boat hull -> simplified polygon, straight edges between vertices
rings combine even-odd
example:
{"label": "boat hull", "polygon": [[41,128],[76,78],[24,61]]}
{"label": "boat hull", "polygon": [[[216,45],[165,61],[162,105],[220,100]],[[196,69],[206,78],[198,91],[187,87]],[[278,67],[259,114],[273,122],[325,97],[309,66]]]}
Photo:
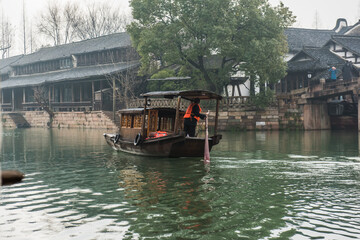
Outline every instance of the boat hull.
{"label": "boat hull", "polygon": [[[134,145],[134,141],[119,138],[118,141],[115,141],[115,134],[104,134],[106,141],[112,148],[116,150],[134,154],[146,156],[163,157],[202,157],[204,154],[205,138],[186,137],[183,135],[175,135],[152,139],[145,140],[141,142],[137,145]],[[209,150],[211,150],[212,146],[218,144],[222,136],[221,135],[217,135],[209,138]]]}

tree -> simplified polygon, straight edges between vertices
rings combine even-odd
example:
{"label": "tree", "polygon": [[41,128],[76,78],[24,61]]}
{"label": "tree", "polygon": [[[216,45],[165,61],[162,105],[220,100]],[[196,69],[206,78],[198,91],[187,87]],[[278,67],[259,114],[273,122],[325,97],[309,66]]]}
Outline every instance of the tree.
{"label": "tree", "polygon": [[141,57],[143,72],[152,74],[158,69],[162,69],[173,64],[178,64],[182,66],[189,66],[199,73],[199,78],[203,79],[208,89],[217,92],[221,92],[223,87],[228,81],[231,74],[242,70],[249,76],[254,75],[258,77],[252,79],[258,84],[277,81],[285,75],[286,65],[283,58],[287,50],[286,40],[283,31],[286,27],[293,23],[294,19],[291,12],[282,4],[276,7],[271,7],[267,0],[164,0],[160,1],[132,0],[130,4],[133,10],[134,21],[127,28],[132,38],[133,43]]}
{"label": "tree", "polygon": [[73,24],[75,30],[78,38],[82,40],[93,38],[101,36],[124,31],[126,26],[129,22],[130,18],[128,17],[117,8],[113,8],[105,3],[102,4],[94,4],[88,7],[86,12],[80,14],[78,15],[82,17],[77,17]]}
{"label": "tree", "polygon": [[67,4],[63,10],[56,2],[51,2],[46,9],[45,12],[40,15],[40,20],[38,24],[38,31],[44,35],[52,40],[54,46],[71,42],[73,35],[72,29],[73,21],[75,21],[78,9],[76,5]]}
{"label": "tree", "polygon": [[48,95],[49,91],[49,88],[43,85],[38,85],[40,86],[33,87],[32,89],[34,93],[34,98],[39,105],[48,113],[50,120],[48,126],[51,127],[53,120],[53,119],[55,115],[52,109],[51,108]]}
{"label": "tree", "polygon": [[129,22],[130,18],[123,14],[116,8],[112,8],[105,3],[101,4],[94,4],[89,6],[85,11],[81,10],[77,3],[69,2],[63,7],[56,2],[51,2],[46,9],[40,16],[40,20],[38,24],[38,31],[45,36],[52,40],[54,46],[69,43],[75,40],[82,40],[89,39],[118,32],[124,31],[126,26]]}
{"label": "tree", "polygon": [[[105,76],[108,81],[109,85],[114,89],[115,86],[115,98],[120,101],[120,103],[124,105],[125,108],[129,108],[130,100],[135,98],[138,94],[137,90],[138,91],[141,85],[144,85],[142,79],[138,78],[138,67],[134,63],[138,61],[139,56],[133,48],[127,48],[124,52],[124,59],[123,63],[130,65],[134,65],[133,67],[125,71],[121,71],[116,73],[112,73]],[[117,64],[113,59],[111,64]],[[113,93],[108,92],[112,95]]]}
{"label": "tree", "polygon": [[10,49],[12,46],[14,34],[14,29],[11,24],[7,21],[2,21],[1,30],[1,37],[0,42],[1,40],[1,46],[0,51],[2,52],[1,56],[3,60],[5,57],[9,57],[10,53]]}

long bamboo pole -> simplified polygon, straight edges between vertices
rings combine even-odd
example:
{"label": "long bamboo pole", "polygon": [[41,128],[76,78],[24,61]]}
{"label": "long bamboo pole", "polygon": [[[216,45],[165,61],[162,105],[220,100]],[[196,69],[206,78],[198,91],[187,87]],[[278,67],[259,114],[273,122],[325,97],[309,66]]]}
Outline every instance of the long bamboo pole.
{"label": "long bamboo pole", "polygon": [[216,109],[215,122],[214,131],[214,135],[217,135],[218,122],[219,108],[219,104],[220,102],[218,98],[216,104]]}

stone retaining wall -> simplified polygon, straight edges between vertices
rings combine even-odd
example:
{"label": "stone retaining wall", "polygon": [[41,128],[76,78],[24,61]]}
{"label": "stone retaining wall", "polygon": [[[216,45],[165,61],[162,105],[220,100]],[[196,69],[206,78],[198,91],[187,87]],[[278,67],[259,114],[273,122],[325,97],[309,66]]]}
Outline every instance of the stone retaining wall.
{"label": "stone retaining wall", "polygon": [[[285,129],[294,130],[303,130],[304,126],[303,109],[291,105],[287,105],[280,108],[275,107],[271,108],[267,108],[264,110],[242,110],[230,109],[226,111],[220,111],[219,116],[218,129],[221,131],[244,130],[287,130]],[[215,116],[215,112],[210,112],[209,122],[211,128],[213,125],[213,120]],[[204,121],[200,121],[199,125],[201,129],[204,129]]]}
{"label": "stone retaining wall", "polygon": [[[300,129],[304,129],[303,109],[296,106],[287,105],[280,108],[274,107],[259,111],[253,110],[241,110],[231,109],[219,112],[219,120],[218,129],[223,131],[236,130],[265,130]],[[104,112],[98,111],[100,112],[56,112],[53,120],[52,127],[65,128],[85,128],[108,129],[117,129],[116,125]],[[23,117],[27,120],[31,127],[48,127],[49,121],[49,115],[45,112],[22,112]],[[2,113],[2,123],[4,127],[16,127],[16,124],[12,120],[7,113]],[[210,123],[212,123],[215,116],[215,112],[210,112]],[[200,121],[199,127],[204,127],[204,121]]]}
{"label": "stone retaining wall", "polygon": [[[98,112],[56,112],[52,123],[52,127],[67,128],[86,128],[109,129],[118,129],[114,122],[102,112],[100,111]],[[49,127],[50,121],[49,115],[45,112],[39,111],[31,111],[25,112],[18,112],[24,117],[31,127]],[[1,119],[3,127],[16,127],[16,122],[15,124],[13,120],[8,113],[2,113]]]}

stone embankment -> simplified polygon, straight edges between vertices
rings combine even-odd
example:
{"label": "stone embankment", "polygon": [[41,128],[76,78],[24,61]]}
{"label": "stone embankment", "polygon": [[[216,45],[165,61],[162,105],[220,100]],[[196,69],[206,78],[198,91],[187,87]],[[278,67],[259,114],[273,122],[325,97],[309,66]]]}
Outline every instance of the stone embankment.
{"label": "stone embankment", "polygon": [[[267,108],[263,110],[249,110],[239,111],[234,109],[230,109],[226,111],[220,111],[219,114],[218,129],[227,131],[232,130],[282,130],[286,129],[297,130],[303,130],[304,128],[303,114],[302,109],[290,108],[280,108],[275,107],[271,108]],[[215,116],[215,112],[210,112],[210,121],[211,123]],[[205,124],[201,121],[200,124],[202,126]]]}
{"label": "stone embankment", "polygon": [[[22,112],[18,112],[17,114],[22,116],[22,118],[26,120],[30,127],[48,127],[51,125],[51,127],[66,128],[82,128],[105,129],[117,129],[116,122],[111,120],[108,113],[102,111],[92,112],[56,112],[51,124],[49,116],[46,112],[40,111],[26,111]],[[8,113],[2,113],[1,119],[3,127],[13,127],[11,128],[19,127],[19,124],[15,118]]]}
{"label": "stone embankment", "polygon": [[[270,107],[263,110],[256,110],[249,108],[221,108],[219,113],[218,130],[271,130],[294,129],[304,129],[304,124],[303,109],[299,106],[287,104],[277,107]],[[82,128],[105,129],[117,129],[119,125],[119,117],[117,114],[114,122],[112,119],[112,113],[104,111],[90,112],[56,112],[51,125],[49,116],[46,112],[38,111],[27,111],[14,113],[2,113],[2,125],[5,127],[40,127],[67,128]],[[214,126],[215,111],[210,111],[210,125]],[[199,126],[203,127],[205,121],[200,121]],[[207,110],[204,107],[204,112]]]}

